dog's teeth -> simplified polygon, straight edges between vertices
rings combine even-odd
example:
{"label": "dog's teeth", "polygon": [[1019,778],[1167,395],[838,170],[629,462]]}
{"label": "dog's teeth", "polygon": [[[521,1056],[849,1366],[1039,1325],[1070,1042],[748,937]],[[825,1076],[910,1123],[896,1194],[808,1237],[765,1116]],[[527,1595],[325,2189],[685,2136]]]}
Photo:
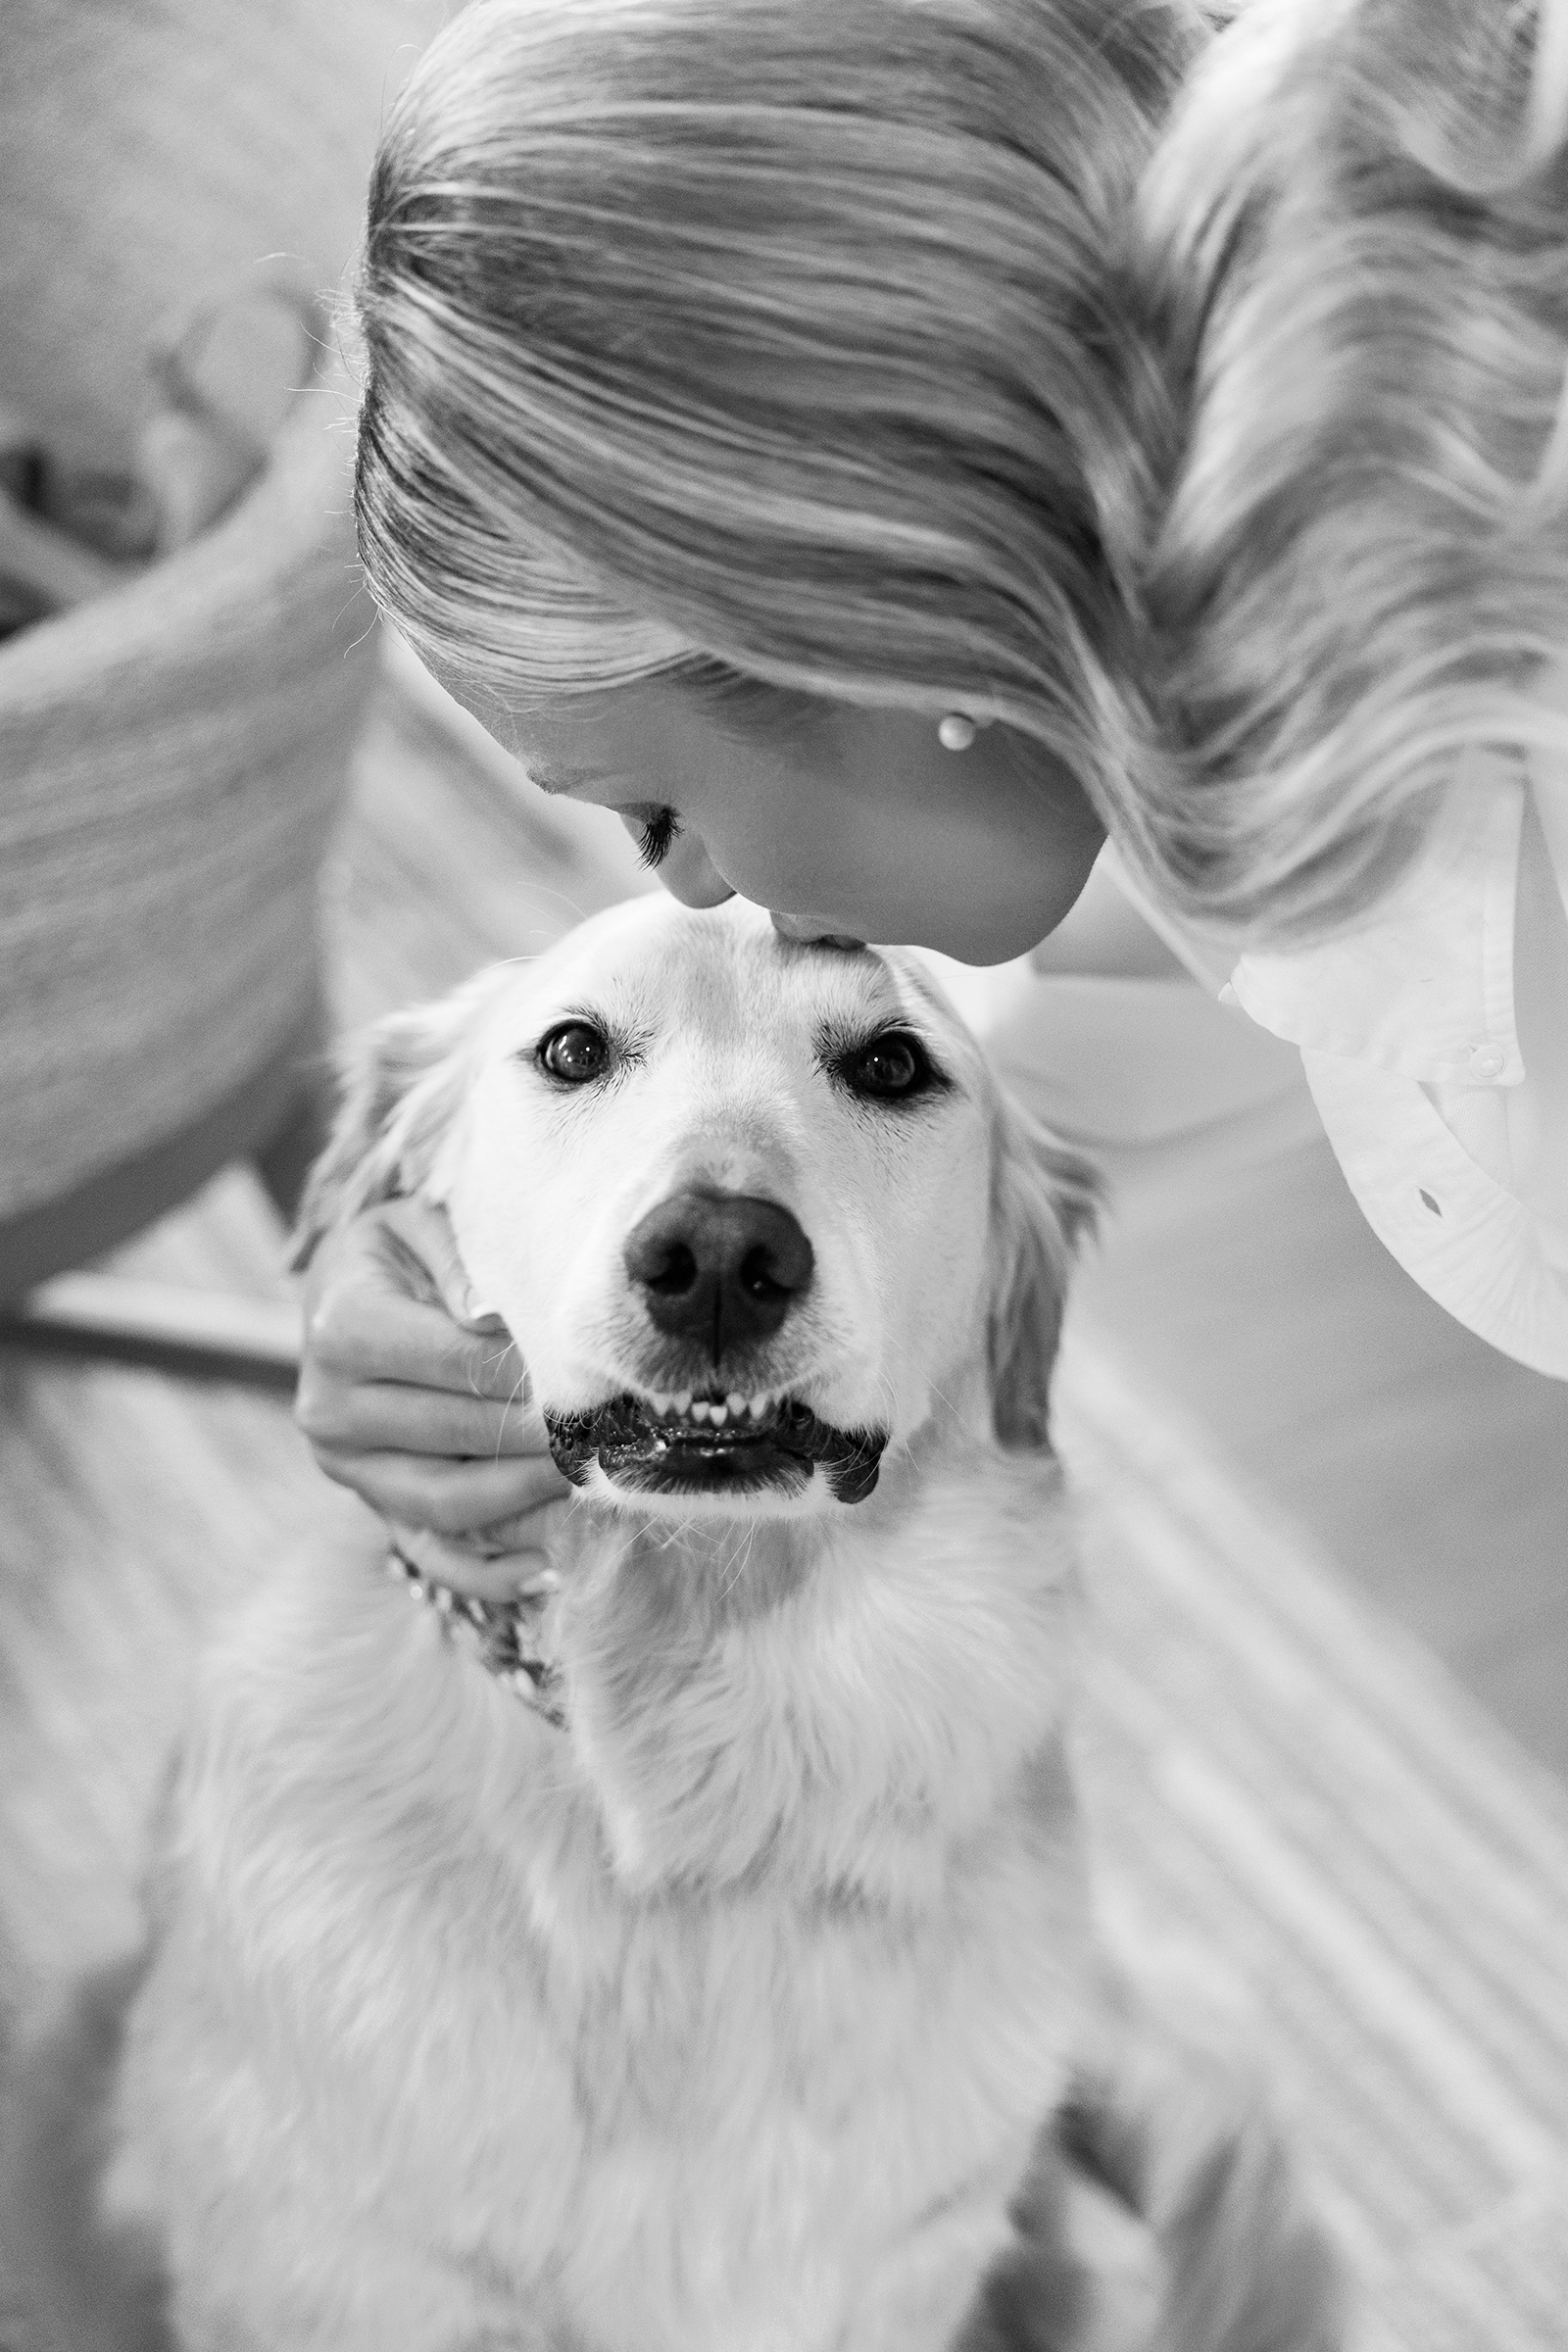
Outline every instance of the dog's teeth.
{"label": "dog's teeth", "polygon": [[728,1417],[728,1405],[719,1401],[709,1406],[709,1412],[711,1422],[716,1426],[723,1426]]}
{"label": "dog's teeth", "polygon": [[700,1422],[707,1422],[710,1416],[710,1408],[709,1403],[703,1399],[695,1399],[689,1406],[690,1417],[694,1420]]}
{"label": "dog's teeth", "polygon": [[691,1412],[693,1401],[692,1392],[679,1392],[672,1399],[673,1408],[676,1413],[683,1416]]}
{"label": "dog's teeth", "polygon": [[768,1408],[769,1398],[767,1393],[760,1393],[749,1399],[749,1408],[752,1418],[757,1419],[762,1418]]}

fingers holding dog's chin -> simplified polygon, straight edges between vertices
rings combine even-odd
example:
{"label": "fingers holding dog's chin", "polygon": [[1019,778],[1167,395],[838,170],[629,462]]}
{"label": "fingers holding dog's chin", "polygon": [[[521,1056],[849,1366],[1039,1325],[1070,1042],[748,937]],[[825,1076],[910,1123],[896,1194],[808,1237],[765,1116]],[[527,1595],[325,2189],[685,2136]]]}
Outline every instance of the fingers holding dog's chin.
{"label": "fingers holding dog's chin", "polygon": [[308,1365],[325,1377],[350,1382],[391,1382],[508,1403],[527,1390],[523,1361],[504,1330],[469,1331],[454,1322],[441,1306],[418,1302],[362,1280],[328,1287],[308,1316]]}
{"label": "fingers holding dog's chin", "polygon": [[317,1462],[327,1476],[354,1491],[386,1520],[455,1538],[474,1537],[567,1498],[571,1490],[547,1453],[513,1459],[458,1461],[443,1456],[317,1447]]}
{"label": "fingers holding dog's chin", "polygon": [[383,1381],[350,1383],[317,1378],[308,1372],[302,1380],[296,1405],[297,1422],[314,1446],[356,1455],[394,1451],[436,1457],[517,1459],[547,1455],[549,1443],[541,1420],[517,1404]]}

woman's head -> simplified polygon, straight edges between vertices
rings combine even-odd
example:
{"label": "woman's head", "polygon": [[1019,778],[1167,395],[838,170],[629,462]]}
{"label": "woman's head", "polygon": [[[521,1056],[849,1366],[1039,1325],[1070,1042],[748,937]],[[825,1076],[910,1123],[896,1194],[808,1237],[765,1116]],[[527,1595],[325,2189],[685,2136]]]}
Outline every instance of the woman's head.
{"label": "woman's head", "polygon": [[[428,54],[391,119],[374,174],[359,299],[368,368],[357,481],[362,546],[374,592],[436,672],[528,754],[563,714],[647,710],[655,733],[684,710],[697,732],[677,760],[762,738],[808,763],[838,734],[823,773],[853,786],[872,749],[892,782],[919,764],[913,737],[866,736],[866,713],[923,723],[932,749],[917,800],[1016,796],[1022,776],[1060,813],[1061,878],[1085,864],[1122,788],[1135,720],[1126,690],[1126,564],[1144,495],[1140,459],[1150,379],[1117,276],[1126,205],[1198,30],[1186,0],[474,0]],[[935,720],[954,709],[1001,723],[958,760],[936,750]],[[682,810],[666,776],[642,796]],[[896,804],[885,856],[901,855]]]}
{"label": "woman's head", "polygon": [[1278,942],[1342,927],[1392,880],[1468,741],[1526,746],[1562,728],[1521,685],[1568,645],[1568,0],[1250,0],[1197,72],[1146,188],[1148,282],[1172,378],[1170,463],[1145,588],[1150,628],[1141,665],[1155,699],[1158,736],[1142,778],[1140,863],[1151,886],[1171,908]]}

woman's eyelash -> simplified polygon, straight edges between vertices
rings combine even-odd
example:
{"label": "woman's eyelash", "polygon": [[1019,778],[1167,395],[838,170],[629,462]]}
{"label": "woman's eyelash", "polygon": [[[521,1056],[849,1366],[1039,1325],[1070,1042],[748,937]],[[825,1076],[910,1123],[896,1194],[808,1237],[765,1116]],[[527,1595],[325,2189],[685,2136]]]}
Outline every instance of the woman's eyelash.
{"label": "woman's eyelash", "polygon": [[642,862],[647,868],[656,868],[661,864],[680,830],[679,821],[673,809],[664,807],[655,809],[644,824],[638,846],[638,853]]}

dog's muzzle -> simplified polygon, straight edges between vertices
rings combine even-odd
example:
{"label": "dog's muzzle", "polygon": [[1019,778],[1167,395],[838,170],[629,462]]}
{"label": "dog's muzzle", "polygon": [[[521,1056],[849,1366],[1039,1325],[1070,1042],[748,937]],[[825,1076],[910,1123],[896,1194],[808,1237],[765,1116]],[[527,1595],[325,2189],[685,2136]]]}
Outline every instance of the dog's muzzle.
{"label": "dog's muzzle", "polygon": [[876,1487],[886,1432],[840,1430],[823,1421],[798,1398],[748,1404],[738,1398],[684,1398],[662,1405],[625,1393],[584,1413],[544,1413],[553,1455],[564,1475],[580,1486],[595,1460],[614,1486],[637,1493],[747,1494],[802,1492],[820,1468],[836,1500],[851,1505],[864,1500]]}

